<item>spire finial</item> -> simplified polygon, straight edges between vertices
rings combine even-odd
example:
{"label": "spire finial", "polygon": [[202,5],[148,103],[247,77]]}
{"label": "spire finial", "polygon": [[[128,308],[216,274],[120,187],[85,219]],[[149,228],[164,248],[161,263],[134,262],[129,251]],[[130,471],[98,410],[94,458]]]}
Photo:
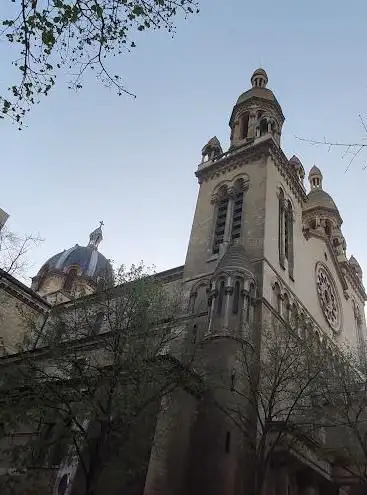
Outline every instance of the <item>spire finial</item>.
{"label": "spire finial", "polygon": [[89,242],[88,246],[97,249],[101,241],[103,240],[102,227],[104,224],[103,220],[99,222],[100,225],[90,234],[89,238]]}

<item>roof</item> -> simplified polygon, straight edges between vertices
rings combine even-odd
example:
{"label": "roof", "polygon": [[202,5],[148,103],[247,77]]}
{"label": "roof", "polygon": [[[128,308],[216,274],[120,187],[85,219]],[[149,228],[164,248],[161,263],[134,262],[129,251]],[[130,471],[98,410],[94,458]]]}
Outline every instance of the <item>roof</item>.
{"label": "roof", "polygon": [[218,263],[217,270],[227,269],[231,268],[240,269],[245,269],[252,273],[253,271],[253,267],[251,262],[246,252],[244,247],[240,244],[236,245],[230,246]]}
{"label": "roof", "polygon": [[[28,299],[28,301],[31,305],[35,305],[40,306],[44,309],[48,309],[50,307],[49,303],[34,291],[30,288],[8,273],[0,268],[0,280],[2,279],[8,282],[10,289],[11,285],[15,289],[16,289],[19,296],[22,295]],[[14,290],[11,292],[15,294]]]}
{"label": "roof", "polygon": [[289,159],[289,163],[295,166],[299,166],[303,168],[303,166],[299,158],[295,155],[294,155]]}
{"label": "roof", "polygon": [[307,196],[307,201],[305,206],[305,210],[317,207],[325,208],[329,209],[334,210],[339,213],[336,205],[334,201],[330,195],[326,192],[324,190],[315,188],[316,189],[311,190]]}
{"label": "roof", "polygon": [[259,68],[255,70],[253,74],[251,79],[259,75],[261,75],[265,77],[267,81],[268,79],[268,77],[266,72],[263,68]]}
{"label": "roof", "polygon": [[236,105],[240,104],[244,102],[253,97],[256,97],[269,100],[275,102],[278,106],[279,104],[275,96],[271,90],[267,88],[255,87],[253,87],[240,95],[236,103]]}
{"label": "roof", "polygon": [[40,270],[37,276],[41,275],[41,272],[47,269],[48,272],[64,272],[69,268],[76,265],[81,271],[81,275],[97,282],[99,278],[112,279],[113,271],[110,261],[93,246],[79,246],[77,243],[74,247],[59,253],[50,258],[43,266]]}
{"label": "roof", "polygon": [[309,173],[309,177],[317,175],[320,175],[322,178],[322,174],[320,169],[315,165],[311,168],[311,169]]}

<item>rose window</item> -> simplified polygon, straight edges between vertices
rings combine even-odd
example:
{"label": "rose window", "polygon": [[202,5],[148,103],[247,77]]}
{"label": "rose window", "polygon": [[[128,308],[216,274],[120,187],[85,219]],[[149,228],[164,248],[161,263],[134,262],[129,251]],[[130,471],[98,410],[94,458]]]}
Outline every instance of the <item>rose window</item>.
{"label": "rose window", "polygon": [[336,292],[334,285],[329,276],[326,270],[320,266],[317,270],[316,274],[316,278],[317,290],[321,307],[323,311],[325,317],[328,323],[332,329],[336,331],[339,330],[340,324],[340,308]]}

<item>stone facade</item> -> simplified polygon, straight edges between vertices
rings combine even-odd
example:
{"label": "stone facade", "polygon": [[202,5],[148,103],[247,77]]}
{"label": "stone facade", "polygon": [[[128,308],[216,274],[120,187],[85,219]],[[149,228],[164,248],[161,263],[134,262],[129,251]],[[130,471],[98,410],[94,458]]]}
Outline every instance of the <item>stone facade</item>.
{"label": "stone facade", "polygon": [[[203,148],[201,161],[195,173],[200,187],[184,266],[158,274],[169,292],[182,291],[182,304],[177,324],[184,329],[181,337],[169,351],[183,363],[195,348],[193,370],[200,376],[205,376],[215,389],[222,379],[228,384],[227,388],[198,398],[183,390],[176,391],[162,402],[155,430],[155,436],[145,483],[144,495],[239,495],[245,493],[251,480],[251,456],[241,434],[230,419],[213,405],[213,401],[229,409],[234,403],[231,381],[244,389],[249,385],[241,374],[238,356],[243,345],[260,350],[263,327],[277,321],[298,331],[298,326],[326,352],[337,354],[339,346],[347,344],[365,357],[366,325],[364,315],[365,293],[362,282],[362,272],[356,258],[346,258],[346,243],[341,230],[342,218],[332,198],[323,190],[321,171],[314,166],[309,177],[311,191],[307,194],[304,182],[304,167],[297,157],[287,158],[281,148],[281,133],[284,117],[280,106],[272,91],[267,88],[268,77],[263,69],[257,69],[251,79],[252,87],[238,98],[230,118],[231,140],[229,151],[224,152],[217,138],[212,138]],[[95,251],[102,237],[100,228],[91,234],[90,245],[70,249],[50,259],[33,281],[33,287],[48,303],[33,291],[20,286],[9,276],[3,276],[2,288],[6,294],[6,324],[1,326],[1,335],[6,346],[13,350],[22,333],[22,324],[14,318],[16,300],[42,315],[53,305],[66,302],[82,293],[65,286],[69,271],[74,269],[73,288],[84,287],[89,294],[98,287],[97,262],[98,257]],[[270,495],[336,494],[342,487],[335,467],[320,457],[310,445],[293,443],[291,448],[280,445],[266,475],[263,492]],[[57,479],[74,476],[75,466],[63,467]],[[22,293],[22,299],[16,295],[16,289]],[[250,419],[253,412],[245,410]],[[18,288],[7,289],[9,284]]]}
{"label": "stone facade", "polygon": [[[214,383],[217,376],[231,376],[236,368],[239,340],[250,341],[255,331],[273,321],[274,315],[283,322],[302,321],[310,336],[332,354],[336,352],[339,345],[348,344],[364,356],[366,329],[364,314],[365,291],[362,284],[360,266],[346,259],[346,245],[341,229],[342,220],[335,204],[323,189],[321,171],[313,169],[310,175],[311,192],[307,195],[304,180],[304,169],[297,156],[288,160],[280,146],[281,127],[284,120],[279,104],[271,91],[266,88],[267,76],[262,70],[255,72],[252,80],[253,88],[240,96],[231,116],[231,147],[224,154],[217,138],[212,138],[203,149],[203,158],[196,172],[200,187],[183,274],[184,296],[192,316],[186,332],[190,335],[194,332],[201,343],[194,369],[211,377]],[[153,451],[144,495],[165,495],[182,493],[216,495],[245,493],[248,482],[246,467],[250,465],[239,434],[227,418],[211,408],[209,400],[197,402],[191,397],[180,394],[171,398],[170,407],[164,410],[157,426],[160,455]],[[264,489],[265,493],[275,494],[337,493],[338,488],[333,475],[333,467],[304,445],[287,452],[283,461],[271,466]],[[242,320],[231,315],[231,306],[236,293],[236,282],[242,291]],[[241,211],[236,210],[236,186],[241,183]],[[223,395],[219,400],[228,406],[232,399]],[[233,235],[235,222],[240,220],[240,232]],[[221,298],[221,317],[216,313]],[[209,302],[208,310],[202,304],[201,299]],[[219,247],[215,237],[220,237]]]}
{"label": "stone facade", "polygon": [[27,318],[36,319],[41,325],[50,309],[49,304],[36,293],[27,287],[12,276],[0,269],[0,335],[1,343],[0,352],[2,356],[17,352],[17,346],[22,343],[27,331],[27,326],[26,322]]}

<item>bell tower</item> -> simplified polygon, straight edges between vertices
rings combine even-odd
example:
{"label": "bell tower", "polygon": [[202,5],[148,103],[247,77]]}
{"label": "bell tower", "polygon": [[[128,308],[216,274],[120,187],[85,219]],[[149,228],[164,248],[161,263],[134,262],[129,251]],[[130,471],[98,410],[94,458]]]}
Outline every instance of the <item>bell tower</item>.
{"label": "bell tower", "polygon": [[[268,78],[264,69],[257,69],[251,77],[251,88],[240,96],[234,106],[229,124],[231,133],[229,150],[224,151],[217,137],[211,138],[202,150],[202,159],[195,174],[200,185],[183,274],[184,309],[187,325],[181,356],[193,355],[187,350],[194,350],[194,368],[198,375],[210,380],[212,392],[197,401],[183,392],[170,399],[170,411],[166,409],[158,422],[157,438],[164,438],[163,442],[153,451],[144,495],[167,495],[171,494],[216,495],[240,493],[246,483],[243,472],[236,467],[245,461],[241,437],[230,419],[212,405],[216,402],[226,410],[234,399],[232,387],[246,387],[246,380],[240,380],[241,366],[238,358],[244,346],[252,346],[261,313],[259,303],[262,287],[262,261],[264,253],[265,217],[268,166],[273,154],[281,153],[280,140],[284,117],[280,106],[271,90],[267,88]],[[182,426],[172,428],[172,424]]]}
{"label": "bell tower", "polygon": [[266,72],[260,68],[253,73],[251,80],[252,88],[240,95],[233,110],[229,123],[231,130],[231,148],[242,146],[264,136],[271,135],[276,143],[280,146],[281,129],[284,122],[284,117],[280,106],[272,91],[267,88],[268,78]]}
{"label": "bell tower", "polygon": [[220,259],[232,245],[242,245],[250,256],[260,257],[262,252],[262,243],[264,236],[264,223],[267,161],[270,154],[270,149],[281,152],[280,147],[281,130],[284,122],[284,117],[280,106],[272,91],[267,88],[268,77],[264,69],[256,69],[251,78],[251,88],[240,95],[234,106],[229,123],[231,133],[229,150],[224,151],[217,137],[212,137],[202,149],[202,159],[196,172],[199,184],[199,191],[185,265],[185,279],[212,272]]}

